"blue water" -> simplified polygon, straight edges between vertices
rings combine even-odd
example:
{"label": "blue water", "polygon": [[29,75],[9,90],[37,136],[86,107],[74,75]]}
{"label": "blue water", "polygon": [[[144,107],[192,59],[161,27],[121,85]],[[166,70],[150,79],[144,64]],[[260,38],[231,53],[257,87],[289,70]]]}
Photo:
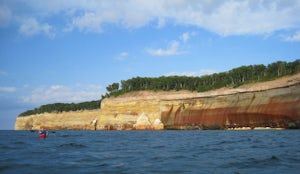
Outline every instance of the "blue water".
{"label": "blue water", "polygon": [[168,173],[172,174],[177,173],[299,173],[300,169],[300,131],[296,130],[274,131],[270,130],[266,131],[256,131],[251,131],[60,131],[50,132],[48,138],[44,139],[38,138],[37,132],[21,131],[0,131],[0,173],[97,173]]}

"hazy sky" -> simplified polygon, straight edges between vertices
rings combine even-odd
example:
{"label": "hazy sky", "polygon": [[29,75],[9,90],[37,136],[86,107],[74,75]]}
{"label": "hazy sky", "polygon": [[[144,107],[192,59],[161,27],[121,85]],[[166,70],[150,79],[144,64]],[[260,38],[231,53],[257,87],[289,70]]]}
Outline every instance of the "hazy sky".
{"label": "hazy sky", "polygon": [[223,0],[200,0],[79,0],[0,0],[0,129],[12,129],[17,115],[26,110],[35,108],[43,104],[58,102],[80,102],[100,99],[101,95],[105,93],[107,85],[116,82],[138,76],[143,77],[154,77],[172,75],[180,75],[199,76],[210,73],[227,71],[235,67],[254,64],[267,64],[280,60],[289,62],[300,58],[300,0]]}

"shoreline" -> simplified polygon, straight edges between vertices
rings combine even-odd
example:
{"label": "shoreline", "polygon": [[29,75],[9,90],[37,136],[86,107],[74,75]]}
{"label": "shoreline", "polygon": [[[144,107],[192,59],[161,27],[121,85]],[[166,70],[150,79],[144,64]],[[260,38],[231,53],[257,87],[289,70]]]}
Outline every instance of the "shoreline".
{"label": "shoreline", "polygon": [[290,129],[283,128],[277,127],[279,128],[265,127],[253,127],[255,128],[247,127],[240,127],[236,128],[228,128],[224,130],[288,130]]}

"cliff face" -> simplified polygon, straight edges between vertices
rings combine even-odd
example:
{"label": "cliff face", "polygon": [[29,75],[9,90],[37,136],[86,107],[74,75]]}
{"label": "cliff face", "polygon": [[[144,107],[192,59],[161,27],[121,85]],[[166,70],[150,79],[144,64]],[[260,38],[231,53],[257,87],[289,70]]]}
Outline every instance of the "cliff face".
{"label": "cliff face", "polygon": [[18,117],[15,123],[15,130],[29,130],[33,129],[34,130],[42,128],[42,127],[48,130],[93,130],[94,126],[90,123],[99,115],[100,110],[93,110],[91,111],[82,111],[74,112],[52,113],[46,113],[28,116],[22,117]]}
{"label": "cliff face", "polygon": [[161,102],[162,112],[162,121],[165,125],[166,128],[175,129],[225,129],[246,127],[251,128],[260,127],[283,128],[300,128],[300,86],[298,85],[282,88],[272,89],[264,91],[246,92],[227,95],[219,95],[210,97],[178,100],[166,100]]}
{"label": "cliff face", "polygon": [[[30,129],[38,129],[41,127],[48,129],[87,129],[108,130],[123,129],[121,130],[142,129],[228,129],[247,127],[248,128],[262,127],[285,128],[300,128],[300,73],[296,75],[272,81],[253,84],[231,89],[222,89],[201,93],[197,93],[186,91],[160,92],[144,91],[130,93],[114,98],[107,98],[102,101],[102,106],[101,110],[74,112],[51,114],[43,114],[17,118],[15,126],[15,130]],[[90,123],[95,120],[95,124]]]}

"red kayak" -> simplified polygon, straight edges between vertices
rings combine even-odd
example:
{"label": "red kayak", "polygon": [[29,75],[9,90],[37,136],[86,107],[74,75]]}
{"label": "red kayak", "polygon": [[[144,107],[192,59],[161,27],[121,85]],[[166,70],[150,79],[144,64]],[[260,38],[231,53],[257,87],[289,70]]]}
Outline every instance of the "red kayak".
{"label": "red kayak", "polygon": [[42,138],[46,138],[48,136],[48,132],[42,128],[39,132],[39,137]]}
{"label": "red kayak", "polygon": [[47,137],[46,134],[40,134],[39,137],[42,138],[46,138]]}

